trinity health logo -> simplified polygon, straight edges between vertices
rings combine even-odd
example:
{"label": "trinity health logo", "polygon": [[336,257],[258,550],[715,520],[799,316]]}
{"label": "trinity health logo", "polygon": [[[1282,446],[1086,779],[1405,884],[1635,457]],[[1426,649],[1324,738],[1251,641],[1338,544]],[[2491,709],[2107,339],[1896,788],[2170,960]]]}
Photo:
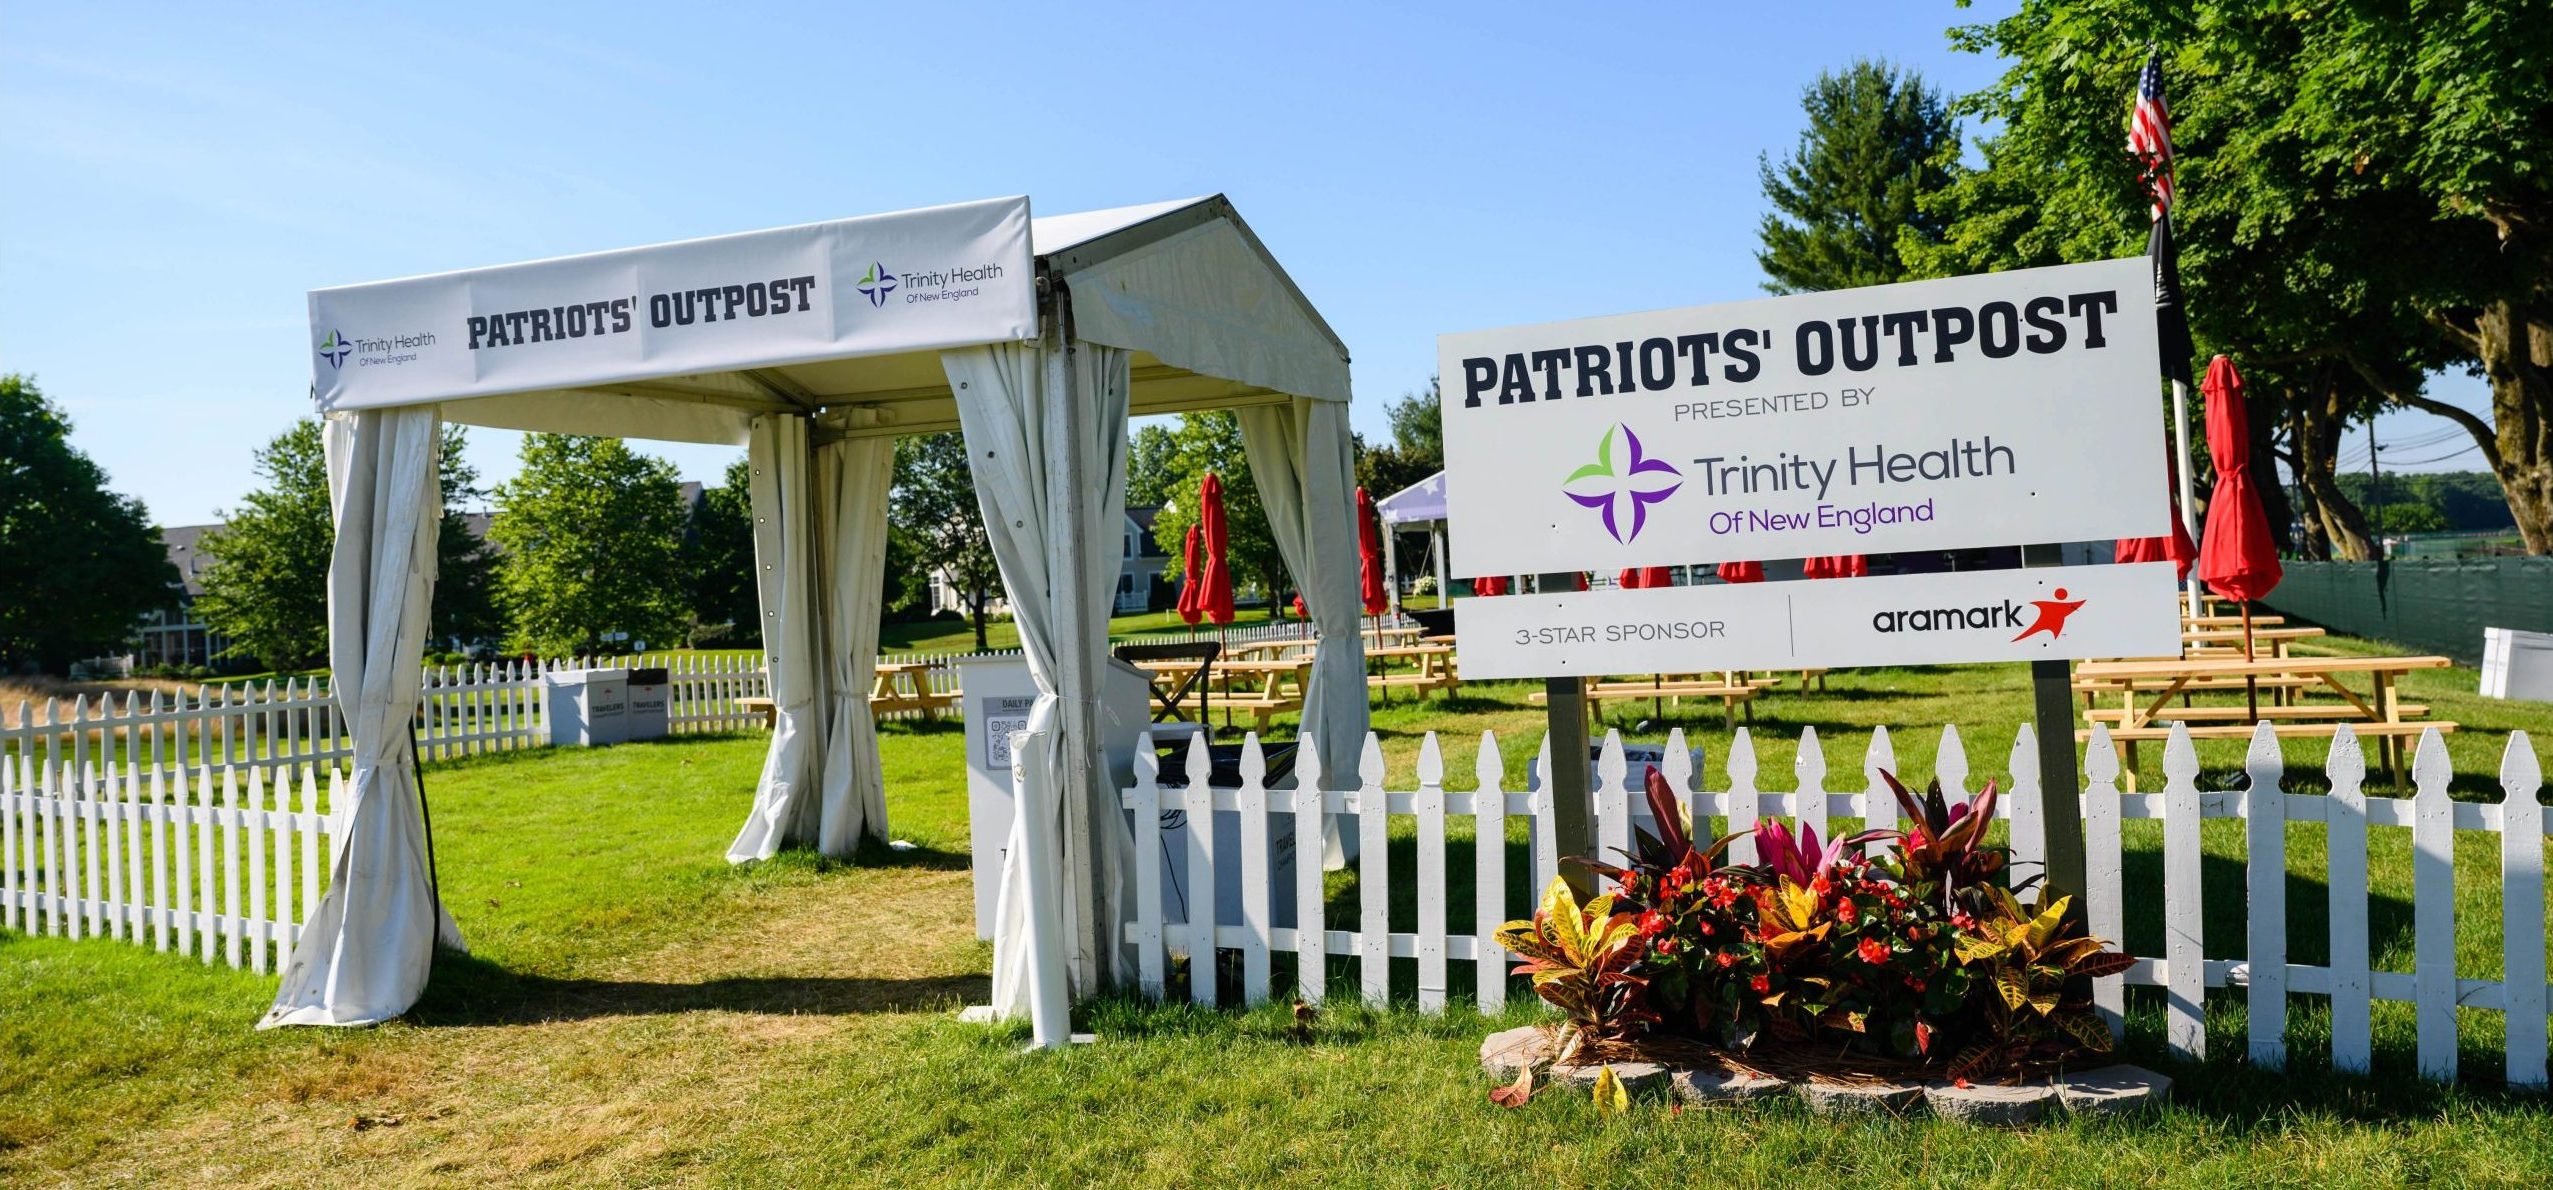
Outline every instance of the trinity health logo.
{"label": "trinity health logo", "polygon": [[340,335],[336,330],[332,329],[317,349],[318,356],[329,363],[331,367],[341,367],[343,360],[352,352],[350,342]]}
{"label": "trinity health logo", "polygon": [[[1665,460],[1646,456],[1639,438],[1627,425],[1618,423],[1599,440],[1596,460],[1573,471],[1563,483],[1564,494],[1579,505],[1600,511],[1603,526],[1617,542],[1627,543],[1635,539],[1645,525],[1647,507],[1671,496],[1681,485],[1681,473]],[[1628,509],[1628,528],[1623,527],[1624,509]]]}
{"label": "trinity health logo", "polygon": [[880,262],[873,262],[872,266],[856,285],[857,292],[869,298],[874,307],[882,307],[886,304],[888,297],[897,287],[896,275]]}

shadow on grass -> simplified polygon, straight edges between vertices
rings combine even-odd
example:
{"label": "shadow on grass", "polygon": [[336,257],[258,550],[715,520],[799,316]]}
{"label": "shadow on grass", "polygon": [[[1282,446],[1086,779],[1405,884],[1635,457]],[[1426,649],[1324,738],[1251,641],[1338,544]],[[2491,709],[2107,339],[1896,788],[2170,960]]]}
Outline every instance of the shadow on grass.
{"label": "shadow on grass", "polygon": [[560,978],[517,972],[489,960],[454,952],[438,952],[425,994],[405,1019],[422,1027],[471,1027],[703,1012],[730,1012],[772,1015],[842,1015],[951,1009],[989,997],[989,979],[975,975],[910,978],[828,977],[724,977],[688,983]]}

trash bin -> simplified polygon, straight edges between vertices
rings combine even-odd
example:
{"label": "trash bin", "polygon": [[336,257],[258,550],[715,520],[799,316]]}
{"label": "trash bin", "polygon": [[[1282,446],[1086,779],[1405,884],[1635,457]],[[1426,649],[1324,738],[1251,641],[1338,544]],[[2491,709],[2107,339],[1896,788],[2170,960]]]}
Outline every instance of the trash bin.
{"label": "trash bin", "polygon": [[670,683],[668,669],[642,667],[627,670],[627,688],[625,728],[621,737],[624,742],[665,738],[670,732]]}
{"label": "trash bin", "polygon": [[543,674],[545,721],[552,746],[598,746],[621,742],[628,725],[628,671],[610,668],[557,670]]}

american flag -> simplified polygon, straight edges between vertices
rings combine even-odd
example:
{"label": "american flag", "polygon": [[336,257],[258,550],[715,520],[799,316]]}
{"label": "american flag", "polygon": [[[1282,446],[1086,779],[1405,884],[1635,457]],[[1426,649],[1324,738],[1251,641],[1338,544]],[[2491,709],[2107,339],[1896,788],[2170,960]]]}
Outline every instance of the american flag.
{"label": "american flag", "polygon": [[2158,51],[2151,54],[2140,74],[2127,145],[2129,151],[2141,164],[2147,185],[2153,196],[2153,217],[2157,220],[2164,218],[2173,200],[2171,124]]}

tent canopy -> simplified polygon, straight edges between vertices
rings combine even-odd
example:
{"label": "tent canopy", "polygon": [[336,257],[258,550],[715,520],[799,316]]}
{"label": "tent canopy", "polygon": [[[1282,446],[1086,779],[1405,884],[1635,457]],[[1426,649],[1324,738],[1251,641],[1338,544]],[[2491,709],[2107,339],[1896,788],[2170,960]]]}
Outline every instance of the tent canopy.
{"label": "tent canopy", "polygon": [[1345,347],[1220,196],[1037,220],[1025,198],[1000,199],[312,292],[313,398],[327,414],[336,541],[329,606],[335,690],[356,741],[347,820],[324,899],[295,948],[268,1024],[368,1024],[405,1012],[425,985],[433,939],[460,940],[435,911],[412,756],[401,746],[417,701],[432,568],[438,423],[748,445],[759,604],[775,726],[752,810],[727,855],[742,863],[808,845],[843,859],[886,830],[882,771],[869,703],[896,435],[959,430],[1037,695],[1014,754],[1022,759],[995,927],[995,1007],[1031,1017],[1038,1044],[1063,1044],[1065,983],[1088,992],[1124,975],[1120,942],[1133,895],[1133,846],[1099,749],[1098,715],[1132,415],[1233,408],[1278,549],[1304,592],[1319,642],[1302,721],[1331,781],[1353,781],[1366,723]]}
{"label": "tent canopy", "polygon": [[1442,470],[1422,481],[1376,502],[1378,516],[1383,523],[1393,525],[1443,521],[1446,517],[1446,476]]}
{"label": "tent canopy", "polygon": [[322,411],[438,403],[443,420],[490,427],[744,445],[755,414],[825,412],[844,433],[889,435],[956,430],[959,421],[940,351],[951,347],[1038,339],[1038,288],[1058,284],[1074,296],[1072,338],[1131,351],[1131,412],[1140,415],[1282,403],[1290,397],[1349,400],[1348,351],[1222,195],[1031,219],[1024,196],[315,291],[310,304]]}

